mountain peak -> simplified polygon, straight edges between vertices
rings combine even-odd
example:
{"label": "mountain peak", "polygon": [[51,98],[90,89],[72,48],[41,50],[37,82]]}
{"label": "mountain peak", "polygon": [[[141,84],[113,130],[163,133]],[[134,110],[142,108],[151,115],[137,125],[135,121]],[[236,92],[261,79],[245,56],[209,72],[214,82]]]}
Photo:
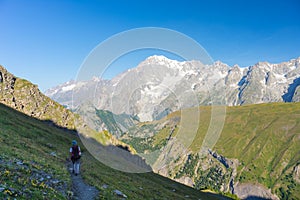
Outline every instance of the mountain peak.
{"label": "mountain peak", "polygon": [[140,63],[140,65],[162,65],[169,66],[178,65],[182,63],[182,62],[175,60],[170,59],[162,55],[154,55],[150,56]]}
{"label": "mountain peak", "polygon": [[147,60],[152,61],[161,61],[172,60],[168,58],[163,55],[153,55],[148,57],[147,57],[145,61]]}
{"label": "mountain peak", "polygon": [[213,65],[215,66],[228,67],[230,67],[225,63],[222,62],[218,60],[214,62]]}

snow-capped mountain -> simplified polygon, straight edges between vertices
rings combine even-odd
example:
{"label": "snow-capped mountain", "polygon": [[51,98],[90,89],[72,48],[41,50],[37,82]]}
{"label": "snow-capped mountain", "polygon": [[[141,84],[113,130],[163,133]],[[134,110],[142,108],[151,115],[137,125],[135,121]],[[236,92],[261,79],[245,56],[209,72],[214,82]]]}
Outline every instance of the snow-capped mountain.
{"label": "snow-capped mountain", "polygon": [[72,81],[68,82],[46,91],[46,95],[66,106],[70,108],[77,108],[81,103],[88,102],[92,102],[94,106],[98,109],[108,110],[116,114],[120,114],[124,113],[136,117],[141,121],[150,121],[154,119],[158,119],[176,110],[183,108],[200,105],[217,104],[225,104],[230,106],[248,104],[254,104],[268,102],[291,102],[300,100],[300,57],[289,61],[277,64],[273,64],[266,62],[260,62],[252,66],[242,68],[237,65],[229,66],[219,61],[216,62],[211,65],[204,65],[199,61],[187,61],[181,62],[169,59],[163,56],[151,56],[139,64],[136,68],[130,69],[110,80],[102,80],[98,78],[84,82],[78,82]]}

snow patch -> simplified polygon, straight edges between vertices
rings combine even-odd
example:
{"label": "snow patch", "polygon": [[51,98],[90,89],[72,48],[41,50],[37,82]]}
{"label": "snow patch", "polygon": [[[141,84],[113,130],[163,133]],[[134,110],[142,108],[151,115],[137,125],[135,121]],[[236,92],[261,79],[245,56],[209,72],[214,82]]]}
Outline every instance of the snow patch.
{"label": "snow patch", "polygon": [[65,86],[60,89],[64,92],[65,92],[73,90],[73,89],[76,85],[77,84],[73,84],[71,85]]}
{"label": "snow patch", "polygon": [[279,74],[273,73],[274,77],[275,76],[277,84],[278,83],[286,83],[287,81],[287,80],[284,74]]}

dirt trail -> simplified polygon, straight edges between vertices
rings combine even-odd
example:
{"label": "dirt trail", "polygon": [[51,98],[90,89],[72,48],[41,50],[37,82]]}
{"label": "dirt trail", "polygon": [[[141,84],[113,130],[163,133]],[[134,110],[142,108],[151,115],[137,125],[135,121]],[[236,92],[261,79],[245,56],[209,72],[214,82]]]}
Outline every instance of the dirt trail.
{"label": "dirt trail", "polygon": [[96,199],[97,196],[98,198],[99,192],[96,188],[85,183],[80,174],[76,176],[76,175],[72,173],[72,164],[73,163],[69,162],[68,167],[68,169],[71,175],[72,183],[72,191],[74,194],[72,199],[75,200],[92,200]]}

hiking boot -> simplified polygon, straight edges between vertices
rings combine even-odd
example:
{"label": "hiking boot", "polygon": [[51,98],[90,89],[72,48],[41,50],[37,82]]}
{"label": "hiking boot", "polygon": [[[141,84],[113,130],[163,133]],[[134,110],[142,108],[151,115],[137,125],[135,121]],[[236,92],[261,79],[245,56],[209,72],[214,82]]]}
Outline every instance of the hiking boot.
{"label": "hiking boot", "polygon": [[72,172],[74,174],[75,173],[74,168]]}

